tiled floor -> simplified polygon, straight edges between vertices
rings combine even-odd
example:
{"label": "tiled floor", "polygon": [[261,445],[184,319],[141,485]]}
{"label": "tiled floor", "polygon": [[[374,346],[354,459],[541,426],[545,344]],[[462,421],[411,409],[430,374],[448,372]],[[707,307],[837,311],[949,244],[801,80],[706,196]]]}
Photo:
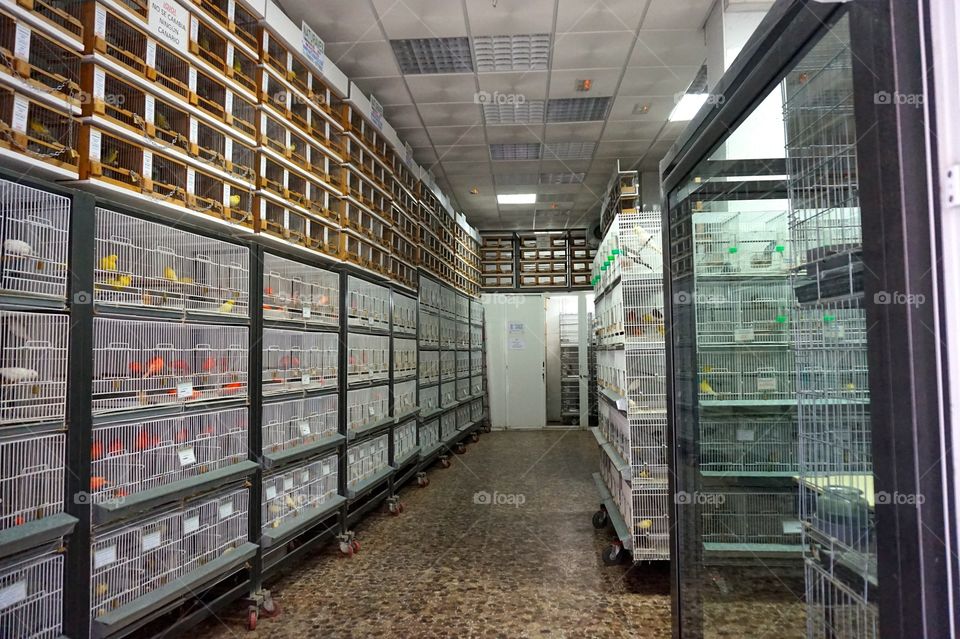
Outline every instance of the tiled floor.
{"label": "tiled floor", "polygon": [[[284,612],[275,619],[262,618],[256,632],[248,633],[239,614],[211,621],[192,635],[197,639],[232,637],[310,638],[555,637],[670,637],[669,581],[666,566],[604,567],[599,554],[609,541],[610,532],[593,530],[590,519],[598,504],[591,473],[598,467],[598,452],[591,434],[581,431],[545,431],[487,433],[447,470],[436,466],[430,472],[431,484],[422,490],[414,484],[401,492],[406,511],[398,518],[375,512],[357,527],[363,551],[349,560],[331,546],[303,564],[299,570],[271,586]],[[498,504],[475,503],[485,496]]]}

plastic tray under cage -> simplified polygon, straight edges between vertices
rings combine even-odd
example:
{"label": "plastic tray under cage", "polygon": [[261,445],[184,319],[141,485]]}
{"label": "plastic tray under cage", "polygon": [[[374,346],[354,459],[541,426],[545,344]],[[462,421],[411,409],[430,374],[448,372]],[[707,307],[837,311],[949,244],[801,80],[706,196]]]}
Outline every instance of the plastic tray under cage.
{"label": "plastic tray under cage", "polygon": [[248,434],[246,409],[239,408],[226,410],[94,427],[91,450],[91,491],[93,503],[119,501],[147,490],[169,485],[177,481],[195,477],[248,460]]}
{"label": "plastic tray under cage", "polygon": [[246,396],[248,377],[248,332],[247,327],[103,318],[97,317],[94,321],[94,345],[92,403],[94,413],[134,409],[215,399],[238,399]]}
{"label": "plastic tray under cage", "polygon": [[95,302],[108,305],[155,308],[219,315],[247,316],[249,312],[249,251],[244,247],[110,211],[99,207],[96,211]]}
{"label": "plastic tray under cage", "polygon": [[707,549],[756,550],[765,545],[790,546],[795,547],[799,555],[801,540],[800,510],[796,491],[786,492],[726,492],[698,493],[690,498],[697,499],[696,505],[702,518],[703,539]]}
{"label": "plastic tray under cage", "polygon": [[318,397],[304,398],[264,404],[262,409],[263,435],[262,448],[265,453],[274,453],[317,442],[335,436],[338,431],[338,398],[335,394]]}
{"label": "plastic tray under cage", "polygon": [[777,417],[741,415],[734,419],[702,419],[700,429],[700,469],[705,472],[722,473],[734,476],[741,474],[781,474],[796,475],[799,471],[799,458],[796,416],[786,413]]}
{"label": "plastic tray under cage", "polygon": [[0,283],[1,292],[34,297],[65,299],[67,290],[67,266],[71,209],[71,203],[68,198],[6,180],[0,180]]}
{"label": "plastic tray under cage", "polygon": [[338,359],[338,335],[331,333],[316,333],[268,328],[263,331],[263,385],[265,394],[270,394],[330,388],[335,387],[337,383]]}
{"label": "plastic tray under cage", "polygon": [[336,273],[283,258],[266,252],[264,256],[264,294],[263,298],[264,314],[265,319],[292,319],[312,324],[337,325],[339,318],[339,278]]}
{"label": "plastic tray under cage", "polygon": [[66,453],[66,437],[62,432],[42,435],[36,434],[4,437],[0,439],[0,530],[17,527],[64,511],[63,499]]}
{"label": "plastic tray under cage", "polygon": [[301,465],[264,477],[263,482],[262,525],[265,532],[306,517],[332,500],[338,493],[338,461],[335,453],[321,459]]}
{"label": "plastic tray under cage", "polygon": [[95,619],[115,610],[187,575],[206,564],[244,544],[248,537],[248,491],[243,489],[192,500],[145,519],[125,524],[109,531],[95,532],[92,539],[91,558],[91,617]]}
{"label": "plastic tray under cage", "polygon": [[807,621],[808,636],[814,639],[854,639],[879,636],[877,604],[865,598],[863,588],[851,588],[841,576],[832,574],[827,568],[811,560],[805,560]]}
{"label": "plastic tray under cage", "polygon": [[69,316],[55,313],[0,311],[0,423],[20,423],[64,419],[65,413],[68,359]]}
{"label": "plastic tray under cage", "polygon": [[64,571],[64,555],[58,543],[56,548],[34,551],[14,556],[0,561],[0,630],[5,638],[55,639],[62,636],[62,622]]}

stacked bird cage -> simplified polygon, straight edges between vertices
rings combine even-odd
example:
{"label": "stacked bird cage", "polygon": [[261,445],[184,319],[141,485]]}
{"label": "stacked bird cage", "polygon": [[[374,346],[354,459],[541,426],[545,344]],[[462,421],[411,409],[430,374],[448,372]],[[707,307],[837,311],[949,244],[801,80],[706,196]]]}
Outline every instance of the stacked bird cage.
{"label": "stacked bird cage", "polygon": [[560,367],[561,407],[561,418],[565,421],[571,423],[579,423],[580,407],[580,393],[579,338],[579,325],[577,313],[561,313],[559,319]]}

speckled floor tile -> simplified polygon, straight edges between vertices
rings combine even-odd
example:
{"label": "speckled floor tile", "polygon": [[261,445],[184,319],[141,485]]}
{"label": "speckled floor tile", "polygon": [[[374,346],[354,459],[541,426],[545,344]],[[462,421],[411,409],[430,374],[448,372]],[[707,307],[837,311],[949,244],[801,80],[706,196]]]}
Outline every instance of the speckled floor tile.
{"label": "speckled floor tile", "polygon": [[[302,564],[297,571],[270,585],[284,612],[275,619],[262,618],[256,632],[246,632],[239,608],[210,621],[191,634],[196,639],[239,637],[257,639],[402,637],[435,638],[613,638],[670,636],[669,574],[665,566],[605,567],[599,555],[610,539],[610,532],[593,530],[590,519],[598,504],[591,473],[598,467],[598,452],[591,434],[580,431],[500,432],[485,435],[463,455],[455,457],[451,469],[433,467],[428,488],[406,487],[401,494],[406,511],[397,518],[375,511],[356,527],[363,551],[349,560],[330,545]],[[475,504],[475,494],[484,491],[504,503]]]}

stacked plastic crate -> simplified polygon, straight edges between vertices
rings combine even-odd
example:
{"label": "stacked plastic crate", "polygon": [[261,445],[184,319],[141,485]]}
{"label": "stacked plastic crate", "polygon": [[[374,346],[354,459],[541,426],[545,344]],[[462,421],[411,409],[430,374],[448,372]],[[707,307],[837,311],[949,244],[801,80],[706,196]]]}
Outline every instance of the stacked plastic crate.
{"label": "stacked plastic crate", "polygon": [[209,579],[241,569],[258,548],[248,541],[248,491],[242,483],[256,465],[248,461],[249,251],[245,247],[100,208],[96,210],[94,257],[91,472],[89,501],[91,505],[90,614],[95,634],[114,634]]}
{"label": "stacked plastic crate", "polygon": [[442,306],[441,285],[431,277],[421,275],[419,297],[418,349],[418,403],[420,410],[419,438],[421,450],[419,455],[424,465],[435,459],[443,443],[440,432],[440,414],[442,410],[440,399],[441,364],[440,339],[441,318],[438,311]]}
{"label": "stacked plastic crate", "polygon": [[261,394],[263,399],[260,410],[262,483],[261,488],[261,542],[265,569],[284,556],[284,541],[313,526],[335,516],[344,498],[339,492],[339,454],[345,438],[339,428],[339,363],[340,291],[339,274],[266,252],[263,257],[262,300],[263,321]]}
{"label": "stacked plastic crate", "polygon": [[70,322],[68,313],[68,257],[70,245],[71,199],[4,180],[0,182],[0,238],[0,424],[0,627],[5,635],[16,637],[44,637],[61,635],[64,585],[63,537],[72,531],[77,520],[64,512]]}

